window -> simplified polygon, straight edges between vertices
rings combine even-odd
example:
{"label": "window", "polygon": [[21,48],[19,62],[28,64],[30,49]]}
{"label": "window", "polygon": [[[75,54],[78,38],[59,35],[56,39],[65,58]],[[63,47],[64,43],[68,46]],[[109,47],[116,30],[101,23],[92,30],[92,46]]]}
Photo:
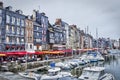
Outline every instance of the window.
{"label": "window", "polygon": [[42,19],[43,25],[45,22],[45,18],[43,16]]}
{"label": "window", "polygon": [[42,24],[42,27],[44,27],[44,24]]}
{"label": "window", "polygon": [[43,28],[46,28],[46,26],[45,24]]}
{"label": "window", "polygon": [[43,34],[47,34],[46,33],[45,29]]}
{"label": "window", "polygon": [[40,42],[42,40],[40,39],[36,39],[36,42]]}
{"label": "window", "polygon": [[17,36],[17,43],[19,43],[19,38]]}
{"label": "window", "polygon": [[46,42],[46,37],[44,37],[44,41]]}
{"label": "window", "polygon": [[50,38],[53,38],[54,37],[52,32],[51,34],[50,32]]}
{"label": "window", "polygon": [[[21,26],[24,26],[24,20],[21,20]],[[28,24],[29,24],[29,23],[28,22]]]}
{"label": "window", "polygon": [[62,38],[62,34],[58,35],[61,37],[59,38]]}
{"label": "window", "polygon": [[24,35],[24,28],[21,28],[21,35]]}
{"label": "window", "polygon": [[12,37],[12,43],[15,43],[16,42],[15,37]]}
{"label": "window", "polygon": [[50,39],[50,43],[54,43],[54,39]]}
{"label": "window", "polygon": [[26,20],[26,26],[28,26],[28,22]]}
{"label": "window", "polygon": [[6,41],[8,44],[9,40],[9,37],[6,37]]}
{"label": "window", "polygon": [[57,33],[55,33],[56,38],[58,36],[60,35]]}
{"label": "window", "polygon": [[15,24],[15,17],[12,17],[12,24]]}
{"label": "window", "polygon": [[31,35],[33,35],[33,30],[31,30]]}
{"label": "window", "polygon": [[39,30],[41,33],[43,29],[40,27]]}
{"label": "window", "polygon": [[2,42],[0,38],[0,44]]}
{"label": "window", "polygon": [[8,15],[6,15],[6,23],[10,23],[10,16]]}
{"label": "window", "polygon": [[0,8],[0,14],[2,14],[2,10]]}
{"label": "window", "polygon": [[39,33],[37,33],[37,36],[39,36]]}
{"label": "window", "polygon": [[17,23],[18,27],[20,24],[20,20],[21,19],[17,18]]}
{"label": "window", "polygon": [[12,33],[16,32],[15,31],[15,27],[13,25],[12,27]]}
{"label": "window", "polygon": [[30,49],[32,49],[32,45],[30,45]]}
{"label": "window", "polygon": [[32,31],[30,30],[28,30],[28,35],[31,36],[32,35]]}
{"label": "window", "polygon": [[21,40],[22,44],[24,41],[23,37]]}
{"label": "window", "polygon": [[37,30],[39,30],[39,27],[37,27]]}
{"label": "window", "polygon": [[0,15],[0,25],[2,22],[2,17]]}
{"label": "window", "polygon": [[6,32],[9,32],[10,30],[10,26],[8,25],[6,25]]}
{"label": "window", "polygon": [[29,37],[29,40],[32,41],[32,37]]}
{"label": "window", "polygon": [[17,34],[20,34],[20,29],[21,28],[17,27]]}

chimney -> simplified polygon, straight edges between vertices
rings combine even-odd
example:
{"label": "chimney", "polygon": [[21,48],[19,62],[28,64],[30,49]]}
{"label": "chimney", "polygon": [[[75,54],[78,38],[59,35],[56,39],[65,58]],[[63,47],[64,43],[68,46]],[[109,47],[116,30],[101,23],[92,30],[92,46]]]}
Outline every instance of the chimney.
{"label": "chimney", "polygon": [[4,9],[11,11],[12,11],[12,6],[9,6]]}
{"label": "chimney", "polygon": [[42,12],[41,15],[45,16],[45,14],[46,13]]}
{"label": "chimney", "polygon": [[23,11],[21,10],[16,10],[15,12],[19,14],[23,14]]}
{"label": "chimney", "polygon": [[0,8],[3,8],[3,2],[0,2]]}
{"label": "chimney", "polygon": [[59,18],[57,18],[55,22],[56,25],[61,25],[61,19]]}
{"label": "chimney", "polygon": [[31,19],[31,16],[29,15],[25,17],[28,19]]}
{"label": "chimney", "polygon": [[38,11],[34,10],[33,11],[32,19],[35,21],[36,21],[36,16],[37,12]]}

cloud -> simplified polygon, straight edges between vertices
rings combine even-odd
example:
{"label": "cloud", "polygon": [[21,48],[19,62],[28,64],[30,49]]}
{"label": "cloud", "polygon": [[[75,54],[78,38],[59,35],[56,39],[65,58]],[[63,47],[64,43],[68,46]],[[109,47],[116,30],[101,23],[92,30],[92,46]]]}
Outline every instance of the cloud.
{"label": "cloud", "polygon": [[[17,1],[11,0],[4,0],[5,5],[12,5],[14,8],[18,9],[22,9],[24,13],[28,15],[28,14],[32,14],[32,10],[34,9],[38,9],[42,12],[45,12],[47,16],[48,16],[51,23],[55,23],[54,22],[56,18],[61,18],[66,22],[70,24],[75,24],[82,29],[85,29],[86,26],[90,26],[89,31],[90,32],[94,35],[95,35],[96,28],[98,28],[100,33],[99,36],[109,37],[118,39],[119,37],[120,39],[120,33],[119,29],[120,25],[120,6],[120,0],[15,0]],[[39,7],[40,5],[40,9]]]}

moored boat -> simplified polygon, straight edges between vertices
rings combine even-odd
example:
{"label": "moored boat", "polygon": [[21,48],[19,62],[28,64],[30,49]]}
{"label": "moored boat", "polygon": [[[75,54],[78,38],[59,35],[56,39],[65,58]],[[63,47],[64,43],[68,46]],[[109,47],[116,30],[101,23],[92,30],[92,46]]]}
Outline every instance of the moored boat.
{"label": "moored boat", "polygon": [[32,79],[39,80],[40,80],[41,75],[39,74],[37,74],[33,72],[20,72],[19,75],[23,77]]}
{"label": "moored boat", "polygon": [[40,80],[58,80],[63,77],[72,76],[71,73],[67,72],[65,72],[61,71],[61,69],[57,67],[53,68],[52,68],[48,70],[48,74],[46,74],[42,75]]}
{"label": "moored boat", "polygon": [[[115,80],[114,77],[114,76],[107,75],[107,73],[104,73],[105,68],[104,67],[100,67],[95,66],[91,67],[88,67],[84,68],[82,73],[80,77],[79,76],[79,80]],[[112,75],[112,74],[111,73],[111,75]]]}

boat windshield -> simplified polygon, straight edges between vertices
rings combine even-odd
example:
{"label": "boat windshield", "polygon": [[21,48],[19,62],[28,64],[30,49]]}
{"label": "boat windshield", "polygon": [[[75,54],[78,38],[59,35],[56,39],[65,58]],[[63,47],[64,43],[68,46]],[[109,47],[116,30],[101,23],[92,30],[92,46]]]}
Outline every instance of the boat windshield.
{"label": "boat windshield", "polygon": [[83,71],[82,75],[84,75],[89,76],[87,75],[91,76],[94,76],[99,77],[100,73],[101,72],[95,71]]}
{"label": "boat windshield", "polygon": [[48,75],[50,76],[54,76],[58,74],[58,72],[49,72]]}

